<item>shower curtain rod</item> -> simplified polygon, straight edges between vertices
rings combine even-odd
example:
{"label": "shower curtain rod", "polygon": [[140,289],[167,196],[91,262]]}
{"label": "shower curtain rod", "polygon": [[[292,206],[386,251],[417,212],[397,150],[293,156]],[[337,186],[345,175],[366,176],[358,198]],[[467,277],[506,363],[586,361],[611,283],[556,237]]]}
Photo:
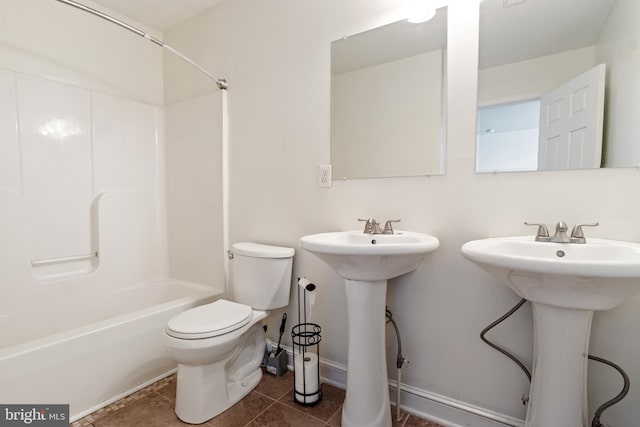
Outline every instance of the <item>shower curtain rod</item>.
{"label": "shower curtain rod", "polygon": [[124,22],[105,13],[84,5],[73,0],[55,0],[57,1],[91,14],[117,25],[146,39],[163,48],[165,48],[173,54],[193,66],[213,80],[219,89],[224,90],[228,89],[228,82],[224,79],[218,79],[201,66],[177,50],[173,48],[166,43],[139,29]]}

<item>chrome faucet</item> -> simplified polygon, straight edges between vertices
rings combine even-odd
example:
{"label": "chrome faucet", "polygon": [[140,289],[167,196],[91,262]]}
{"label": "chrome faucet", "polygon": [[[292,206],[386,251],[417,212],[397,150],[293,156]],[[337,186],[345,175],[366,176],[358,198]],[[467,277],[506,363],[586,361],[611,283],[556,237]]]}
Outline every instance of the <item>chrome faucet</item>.
{"label": "chrome faucet", "polygon": [[599,223],[576,224],[573,228],[569,237],[567,234],[568,227],[564,221],[559,221],[556,225],[556,229],[555,233],[551,238],[545,224],[531,223],[525,222],[524,225],[539,226],[535,237],[535,241],[543,242],[566,243],[570,243],[583,244],[587,242],[583,232],[582,227],[587,226],[598,226]]}
{"label": "chrome faucet", "polygon": [[563,221],[559,221],[556,225],[556,229],[555,233],[553,237],[551,237],[550,241],[556,243],[570,243],[571,241],[570,237],[566,233],[568,229],[567,224]]}
{"label": "chrome faucet", "polygon": [[358,218],[358,222],[359,221],[365,222],[365,227],[363,233],[366,234],[382,234],[382,231],[379,224],[375,219],[371,217],[372,218],[364,219]]}
{"label": "chrome faucet", "polygon": [[358,218],[358,222],[359,221],[365,222],[365,227],[363,233],[366,234],[382,234],[393,235],[394,233],[392,223],[399,222],[401,220],[387,220],[383,229],[380,228],[380,224],[373,218],[364,219]]}

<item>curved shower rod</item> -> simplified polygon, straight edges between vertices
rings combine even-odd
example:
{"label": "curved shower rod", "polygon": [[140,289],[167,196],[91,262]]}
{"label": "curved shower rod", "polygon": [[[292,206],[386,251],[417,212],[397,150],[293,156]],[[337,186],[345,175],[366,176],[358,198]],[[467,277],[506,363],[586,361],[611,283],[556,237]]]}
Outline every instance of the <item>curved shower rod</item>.
{"label": "curved shower rod", "polygon": [[201,66],[183,54],[166,43],[139,29],[126,23],[103,12],[84,5],[73,0],[55,0],[57,1],[91,14],[117,25],[146,39],[161,47],[166,49],[186,62],[193,66],[213,80],[219,89],[224,90],[228,89],[228,83],[226,79],[218,79]]}

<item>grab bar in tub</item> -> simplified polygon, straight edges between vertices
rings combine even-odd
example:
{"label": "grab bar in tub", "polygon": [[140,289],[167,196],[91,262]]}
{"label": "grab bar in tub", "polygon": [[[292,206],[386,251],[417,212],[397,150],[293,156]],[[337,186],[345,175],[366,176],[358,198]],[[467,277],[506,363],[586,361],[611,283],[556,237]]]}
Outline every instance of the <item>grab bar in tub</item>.
{"label": "grab bar in tub", "polygon": [[43,259],[31,260],[31,265],[35,267],[35,266],[39,266],[60,263],[71,262],[85,260],[89,259],[98,258],[98,252],[92,252],[94,253],[73,256],[65,257],[53,258]]}

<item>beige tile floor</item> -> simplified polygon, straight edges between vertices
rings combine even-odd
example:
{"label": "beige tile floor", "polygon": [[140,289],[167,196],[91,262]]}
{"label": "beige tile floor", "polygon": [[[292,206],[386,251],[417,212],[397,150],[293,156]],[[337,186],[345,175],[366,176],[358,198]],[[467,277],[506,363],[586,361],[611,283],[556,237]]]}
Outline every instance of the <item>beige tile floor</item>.
{"label": "beige tile floor", "polygon": [[[278,379],[266,373],[259,385],[236,405],[204,424],[203,427],[320,427],[324,426],[339,427],[341,423],[341,410],[345,395],[345,391],[327,384],[322,385],[323,393],[322,400],[314,406],[306,406],[295,403],[293,399],[293,374],[289,372]],[[71,424],[71,427],[160,427],[189,426],[177,418],[174,412],[176,377],[172,375],[135,393],[89,415]],[[393,420],[393,427],[443,427],[439,425],[403,412],[400,421]]]}

